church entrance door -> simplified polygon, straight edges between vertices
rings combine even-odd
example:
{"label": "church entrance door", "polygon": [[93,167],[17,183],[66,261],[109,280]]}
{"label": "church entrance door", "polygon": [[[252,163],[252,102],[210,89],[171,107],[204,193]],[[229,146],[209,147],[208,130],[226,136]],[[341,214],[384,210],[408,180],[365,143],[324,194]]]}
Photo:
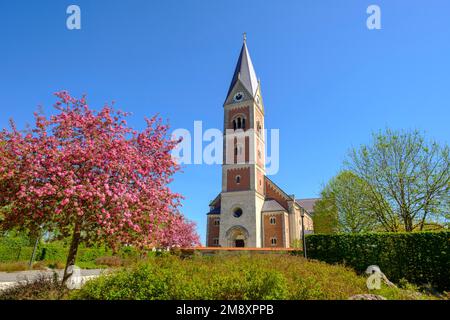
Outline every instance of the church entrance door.
{"label": "church entrance door", "polygon": [[235,247],[244,247],[245,245],[245,244],[244,240],[240,239],[236,239],[235,242]]}
{"label": "church entrance door", "polygon": [[228,247],[245,247],[249,244],[247,243],[249,236],[248,231],[243,227],[241,226],[233,226],[226,232],[227,244]]}

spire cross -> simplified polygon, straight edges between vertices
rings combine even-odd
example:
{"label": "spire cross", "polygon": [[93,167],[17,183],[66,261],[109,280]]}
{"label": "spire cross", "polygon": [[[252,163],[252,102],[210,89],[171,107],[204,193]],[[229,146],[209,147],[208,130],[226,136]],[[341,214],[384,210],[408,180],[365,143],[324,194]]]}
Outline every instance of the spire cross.
{"label": "spire cross", "polygon": [[243,35],[243,41],[245,44],[247,37],[246,32],[244,32]]}

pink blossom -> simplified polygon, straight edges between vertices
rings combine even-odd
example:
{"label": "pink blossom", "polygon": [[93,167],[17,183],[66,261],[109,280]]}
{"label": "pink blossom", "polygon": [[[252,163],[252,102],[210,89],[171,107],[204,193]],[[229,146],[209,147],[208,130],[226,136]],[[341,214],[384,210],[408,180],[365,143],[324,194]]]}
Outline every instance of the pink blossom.
{"label": "pink blossom", "polygon": [[155,117],[146,120],[147,127],[139,132],[127,126],[124,118],[129,114],[105,106],[98,112],[90,109],[84,96],[79,100],[70,96],[68,92],[62,91],[55,94],[60,99],[54,104],[58,113],[48,118],[40,114],[35,114],[35,127],[22,132],[17,130],[13,122],[10,130],[0,131],[0,205],[13,204],[11,211],[6,213],[1,226],[10,227],[31,228],[43,224],[50,230],[54,227],[65,236],[71,236],[75,223],[79,223],[90,241],[104,242],[112,246],[120,244],[131,244],[141,248],[152,246],[188,246],[198,244],[198,237],[193,223],[186,221],[179,211],[181,195],[172,192],[168,187],[173,175],[179,168],[169,154],[179,141],[173,141],[167,136],[168,127]]}

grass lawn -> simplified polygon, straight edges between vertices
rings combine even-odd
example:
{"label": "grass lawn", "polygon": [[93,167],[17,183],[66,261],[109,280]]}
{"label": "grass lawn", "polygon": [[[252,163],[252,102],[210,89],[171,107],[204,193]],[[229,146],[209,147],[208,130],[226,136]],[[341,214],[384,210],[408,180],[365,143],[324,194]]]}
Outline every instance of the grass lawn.
{"label": "grass lawn", "polygon": [[120,267],[111,273],[89,281],[79,290],[69,291],[58,282],[41,279],[35,283],[29,283],[0,293],[0,299],[90,299],[113,300],[121,299],[130,300],[169,300],[173,299],[190,300],[212,300],[216,299],[231,300],[252,300],[291,299],[298,300],[321,299],[329,300],[340,299],[346,300],[353,295],[370,293],[380,295],[388,299],[435,299],[435,297],[419,292],[416,287],[404,283],[401,289],[384,286],[379,290],[368,290],[366,286],[366,277],[357,275],[352,269],[343,266],[327,264],[323,262],[307,260],[301,257],[285,254],[244,254],[219,254],[212,256],[192,256],[185,259],[175,255],[154,256],[126,267]]}
{"label": "grass lawn", "polygon": [[242,299],[258,300],[275,299],[347,299],[353,295],[370,293],[381,295],[388,299],[432,299],[433,297],[417,292],[413,286],[409,285],[402,289],[384,286],[382,289],[369,291],[366,286],[366,277],[358,276],[352,269],[341,266],[330,265],[322,262],[306,260],[300,257],[284,254],[253,254],[225,255],[195,256],[185,259],[176,256],[154,257],[130,267],[122,269],[110,275],[102,276],[87,283],[82,289],[70,293],[71,299],[104,299],[108,300],[121,299],[154,300],[179,299],[221,299],[225,300]]}

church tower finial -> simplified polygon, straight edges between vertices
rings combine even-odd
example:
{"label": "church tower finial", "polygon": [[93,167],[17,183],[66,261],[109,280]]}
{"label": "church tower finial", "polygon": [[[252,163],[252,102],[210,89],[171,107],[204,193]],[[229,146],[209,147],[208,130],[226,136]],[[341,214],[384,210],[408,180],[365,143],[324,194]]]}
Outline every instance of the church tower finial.
{"label": "church tower finial", "polygon": [[245,31],[243,34],[243,43],[246,43],[247,37],[247,35]]}

